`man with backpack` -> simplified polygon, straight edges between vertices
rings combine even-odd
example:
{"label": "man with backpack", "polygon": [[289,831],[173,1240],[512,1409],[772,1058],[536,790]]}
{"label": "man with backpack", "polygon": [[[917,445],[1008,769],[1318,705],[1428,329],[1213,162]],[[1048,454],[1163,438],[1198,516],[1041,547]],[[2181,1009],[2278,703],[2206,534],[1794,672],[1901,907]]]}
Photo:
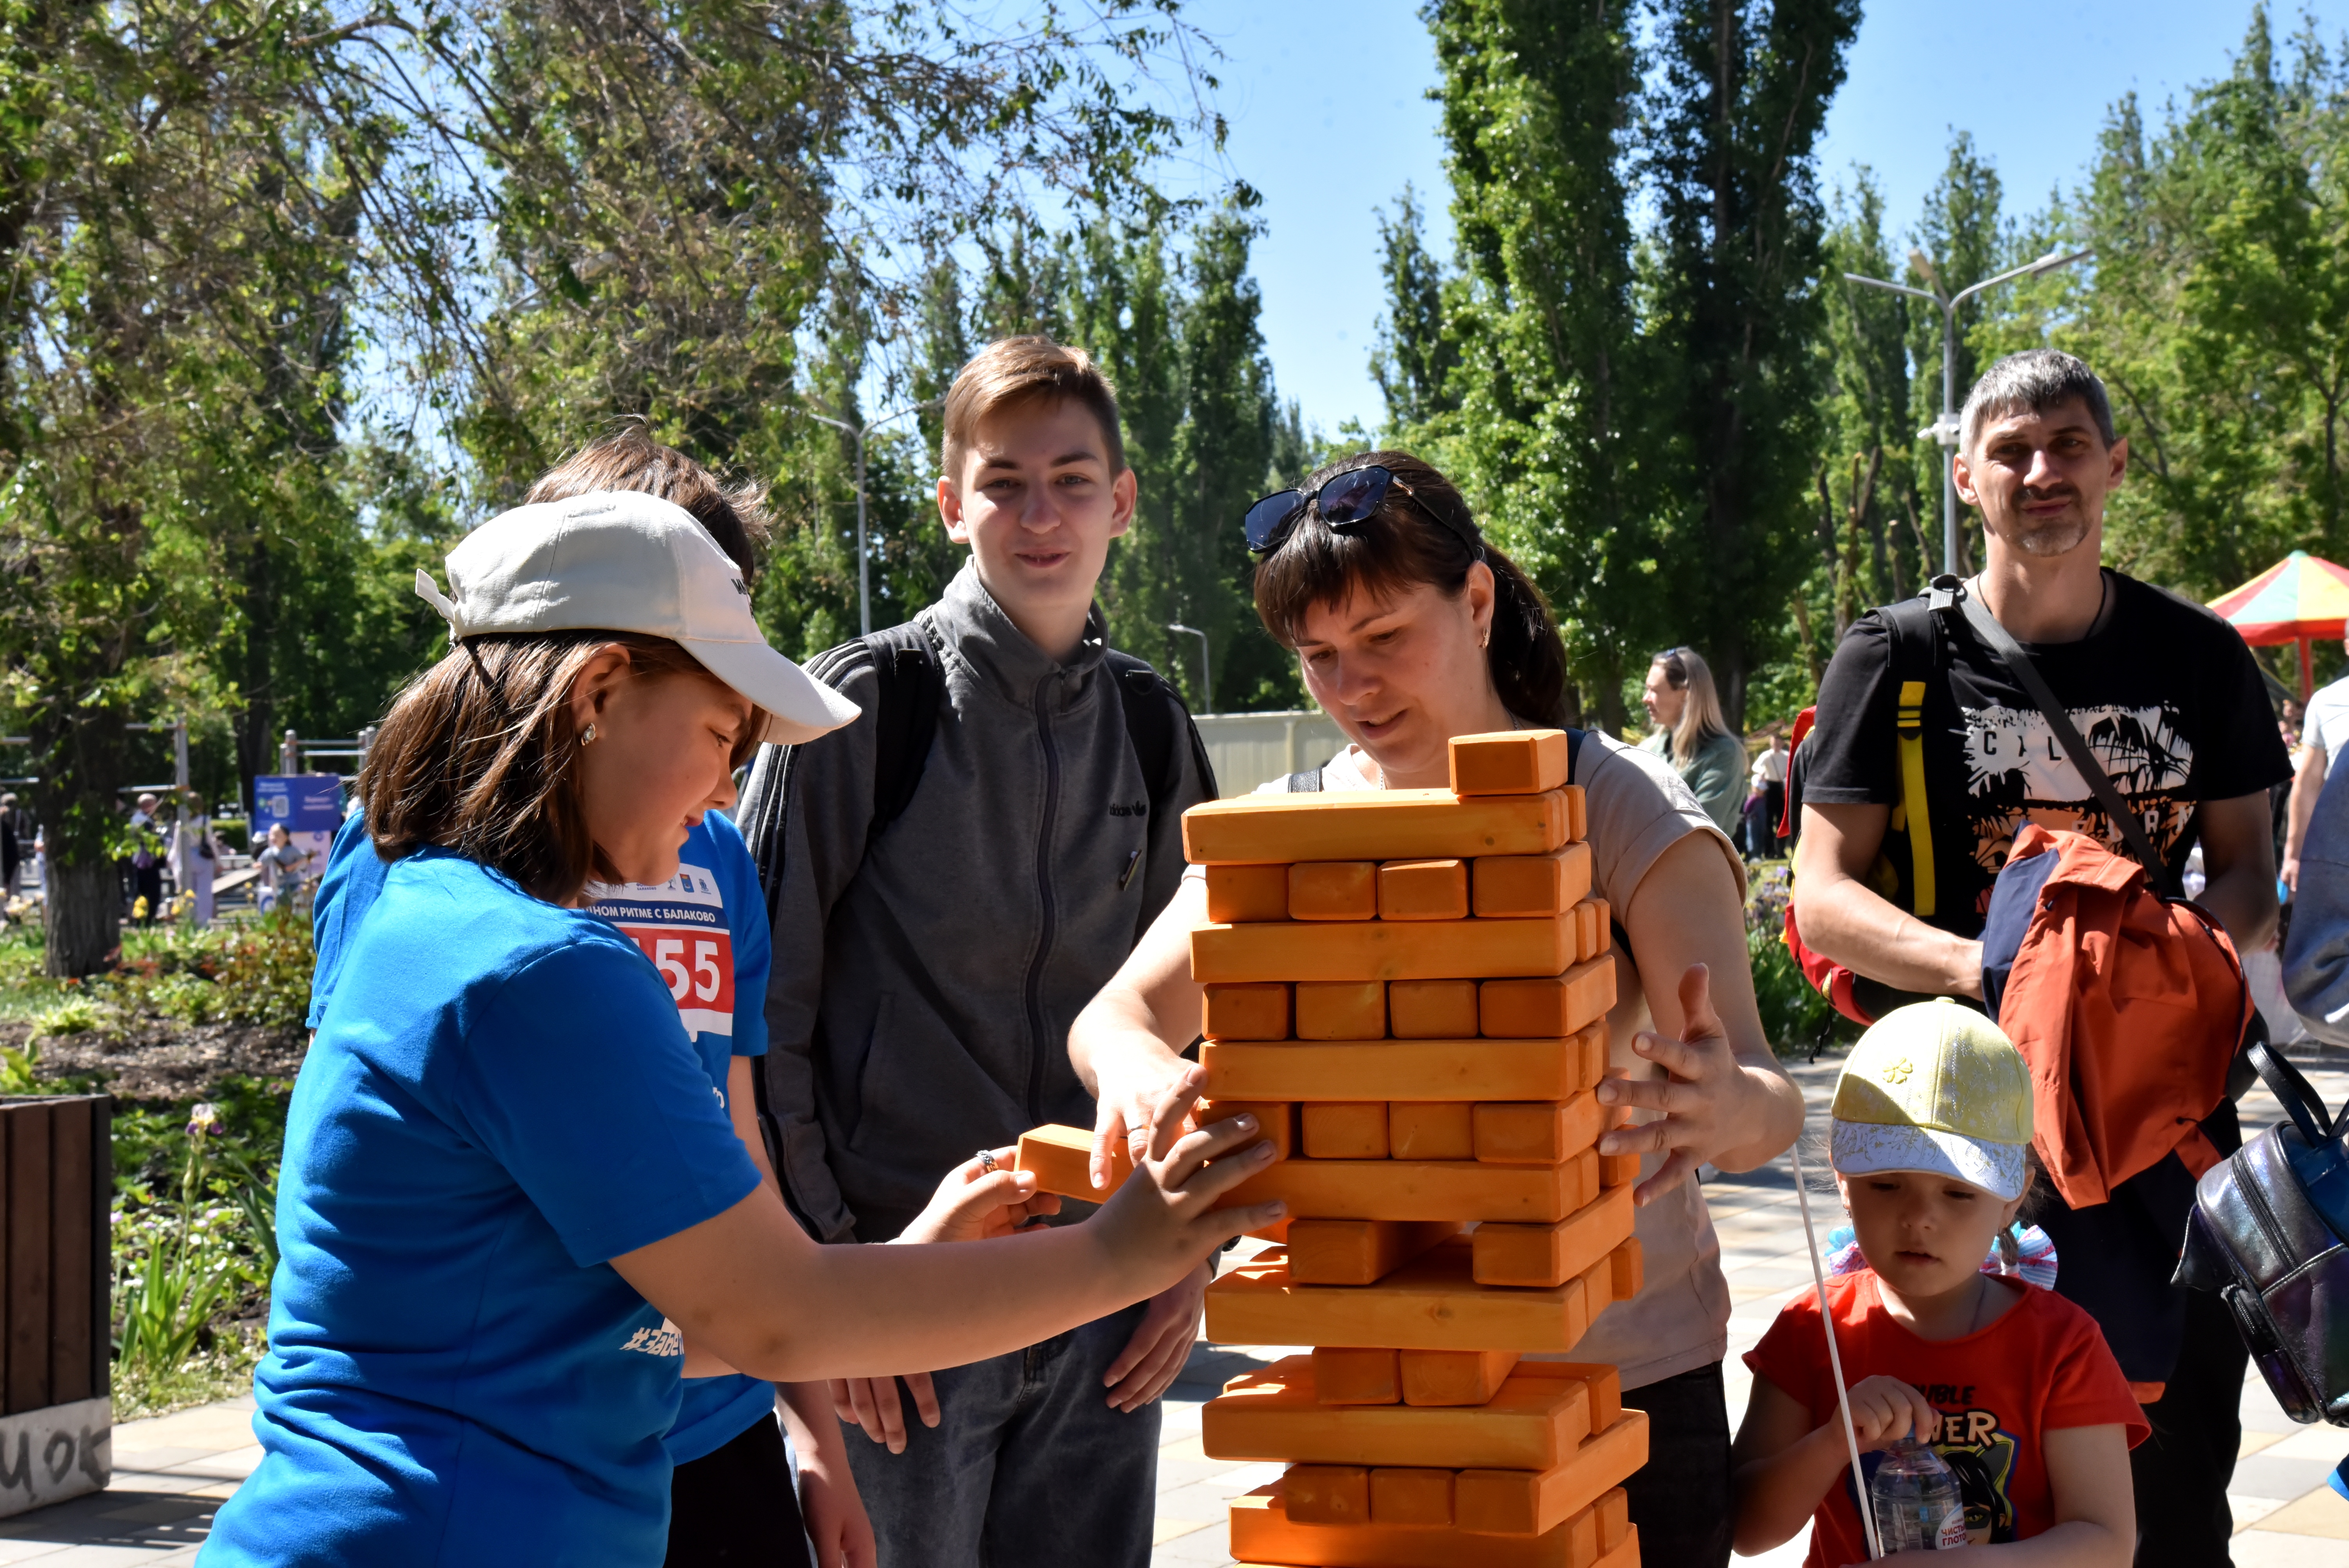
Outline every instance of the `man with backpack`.
{"label": "man with backpack", "polygon": [[[898,1236],[949,1170],[1042,1122],[1092,1126],[1094,1107],[1067,1056],[1066,1030],[1172,895],[1183,872],[1180,813],[1216,792],[1204,754],[1178,697],[1144,663],[1109,649],[1093,588],[1136,502],[1112,389],[1084,355],[1039,336],[993,343],[961,370],[946,399],[938,507],[950,537],[972,554],[939,601],[905,625],[842,645],[810,665],[862,708],[863,717],[819,745],[761,752],[738,811],[766,883],[777,939],[768,1007],[767,1110],[779,1176],[802,1222],[824,1241],[887,1242]],[[886,1568],[988,1562],[1142,1567],[1151,1554],[1159,1408],[1195,1337],[1206,1270],[1174,1292],[1020,1353],[906,1380],[926,1425],[904,1423],[892,1378],[834,1385],[834,1402],[887,1446],[851,1439],[852,1465]]]}
{"label": "man with backpack", "polygon": [[[2268,790],[2291,772],[2256,665],[2237,633],[2204,608],[2100,565],[2104,503],[2127,466],[2101,381],[2072,356],[2038,349],[2005,357],[1984,373],[1966,400],[1955,473],[1959,494],[1983,515],[1986,566],[1971,583],[1940,579],[1930,593],[1856,622],[1832,660],[1796,769],[1802,810],[1793,910],[1803,944],[1856,976],[1851,993],[1874,1014],[1909,995],[1983,995],[1983,924],[1997,876],[2024,823],[2085,833],[2142,863],[2156,892],[2178,895],[2188,854],[2199,842],[2208,883],[2199,902],[2244,952],[2271,944],[2278,918]],[[2132,1453],[2140,1532],[2137,1563],[2225,1563],[2231,1523],[2224,1491],[2237,1450],[2245,1354],[2222,1304],[2200,1292],[2165,1297],[2192,1192],[2169,1161],[2115,1191],[2104,1212],[2052,1203],[2044,1222],[2063,1256],[2056,1287],[2070,1295],[2092,1275],[2135,1270],[2147,1313],[2182,1315],[2174,1363],[2131,1367],[2155,1435]],[[2201,1127],[2222,1153],[2238,1142],[2231,1103],[2222,1101]],[[2207,1021],[2214,1049],[2232,1050],[2241,1019],[2232,1007]]]}

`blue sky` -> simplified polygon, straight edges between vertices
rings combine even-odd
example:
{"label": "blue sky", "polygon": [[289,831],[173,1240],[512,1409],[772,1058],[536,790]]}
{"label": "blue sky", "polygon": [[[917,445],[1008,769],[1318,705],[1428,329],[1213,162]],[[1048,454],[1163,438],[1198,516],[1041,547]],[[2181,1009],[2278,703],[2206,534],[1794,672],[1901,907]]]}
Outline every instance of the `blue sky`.
{"label": "blue sky", "polygon": [[[1381,303],[1375,216],[1410,181],[1437,210],[1440,241],[1450,242],[1437,110],[1423,95],[1437,79],[1432,46],[1413,0],[1194,0],[1185,9],[1224,49],[1218,105],[1229,123],[1229,170],[1263,192],[1266,232],[1256,252],[1268,345],[1280,389],[1327,431],[1351,417],[1374,425],[1383,408],[1366,366]],[[1895,222],[1907,229],[1944,163],[1951,134],[1966,129],[2002,173],[2011,212],[2043,207],[2051,188],[2077,181],[2112,102],[2134,88],[2156,119],[2160,105],[2226,69],[2247,28],[2251,6],[2238,0],[2095,0],[2065,5],[1980,3],[1964,7],[1883,0],[1868,7],[1821,147],[1822,181],[1832,189],[1860,160],[1876,170]],[[2330,44],[2349,28],[2349,0],[2313,0],[2307,7]],[[2277,32],[2296,32],[2301,7],[2279,10]]]}

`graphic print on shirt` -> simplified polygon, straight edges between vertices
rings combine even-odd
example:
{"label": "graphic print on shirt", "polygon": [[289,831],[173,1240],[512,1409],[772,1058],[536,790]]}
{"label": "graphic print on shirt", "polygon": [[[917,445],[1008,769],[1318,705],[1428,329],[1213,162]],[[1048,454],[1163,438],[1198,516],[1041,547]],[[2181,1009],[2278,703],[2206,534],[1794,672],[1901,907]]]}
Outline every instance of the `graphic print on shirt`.
{"label": "graphic print on shirt", "polygon": [[[1951,1470],[1959,1485],[1970,1545],[2011,1542],[2015,1539],[2016,1515],[2010,1491],[2017,1455],[2017,1440],[2002,1428],[1995,1411],[1973,1405],[1974,1386],[1929,1385],[1920,1389],[1940,1412],[1941,1423],[1930,1444]],[[1862,1476],[1857,1492],[1864,1498],[1887,1449],[1862,1454]],[[1964,1407],[1953,1411],[1946,1407],[1953,1402]]]}
{"label": "graphic print on shirt", "polygon": [[679,1008],[682,1022],[688,1032],[732,1037],[735,1005],[734,954],[719,885],[710,869],[681,863],[677,876],[658,886],[588,883],[591,912],[612,923],[638,945],[661,974]]}
{"label": "graphic print on shirt", "polygon": [[[2087,832],[2126,855],[2125,841],[2037,708],[1961,707],[1962,750],[1968,771],[1967,813],[1975,861],[1992,877],[2004,865],[2019,827],[2026,819],[2050,830]],[[2135,807],[2153,848],[2167,861],[2192,819],[2193,802],[2187,795],[2194,748],[2177,728],[2177,715],[2167,704],[2130,708],[2101,705],[2064,710],[2120,794]],[[1977,913],[1986,913],[1990,889],[1984,887]]]}

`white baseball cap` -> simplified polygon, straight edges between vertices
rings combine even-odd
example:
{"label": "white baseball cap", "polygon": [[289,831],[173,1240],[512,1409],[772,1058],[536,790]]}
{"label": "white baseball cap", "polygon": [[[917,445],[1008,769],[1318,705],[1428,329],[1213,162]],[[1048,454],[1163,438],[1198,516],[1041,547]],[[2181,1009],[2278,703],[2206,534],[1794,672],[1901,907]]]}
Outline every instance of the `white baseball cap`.
{"label": "white baseball cap", "polygon": [[669,501],[638,491],[598,491],[506,511],[464,537],[445,558],[453,597],[442,594],[429,572],[418,570],[414,588],[449,621],[452,641],[481,634],[586,630],[635,633],[675,641],[719,679],[771,716],[763,740],[782,745],[808,741],[855,720],[861,709],[767,645],[752,616],[750,591],[734,562],[688,512]]}

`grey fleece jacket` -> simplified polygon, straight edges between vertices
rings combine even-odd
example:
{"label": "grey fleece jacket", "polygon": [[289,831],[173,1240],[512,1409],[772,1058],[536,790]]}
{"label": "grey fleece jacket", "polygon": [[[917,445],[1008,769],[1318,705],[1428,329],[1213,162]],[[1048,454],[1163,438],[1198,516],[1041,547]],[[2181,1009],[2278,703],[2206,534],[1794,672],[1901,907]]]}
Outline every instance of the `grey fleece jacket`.
{"label": "grey fleece jacket", "polygon": [[[1067,1058],[1066,1033],[1076,1014],[1114,974],[1182,876],[1179,812],[1207,795],[1189,746],[1176,746],[1185,782],[1164,815],[1155,817],[1105,655],[1105,627],[1096,606],[1083,645],[1067,664],[1055,664],[1008,619],[967,562],[938,602],[916,617],[934,632],[946,677],[935,736],[915,798],[865,853],[874,805],[878,679],[860,647],[833,678],[864,714],[852,725],[754,770],[781,792],[781,862],[768,890],[775,937],[764,1066],[781,1174],[797,1208],[825,1240],[887,1241],[901,1233],[952,1167],[1042,1122],[1092,1125],[1095,1107]],[[758,820],[757,800],[745,798],[742,820]]]}

